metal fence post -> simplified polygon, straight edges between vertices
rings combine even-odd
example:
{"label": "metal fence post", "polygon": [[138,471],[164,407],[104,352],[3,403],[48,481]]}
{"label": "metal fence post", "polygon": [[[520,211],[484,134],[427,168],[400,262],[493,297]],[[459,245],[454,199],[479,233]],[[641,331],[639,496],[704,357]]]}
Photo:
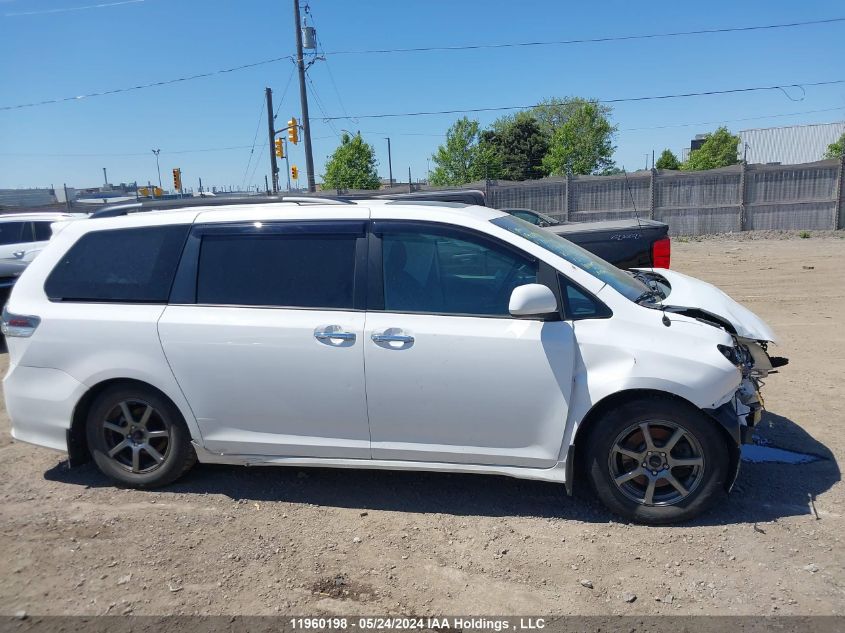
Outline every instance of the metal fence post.
{"label": "metal fence post", "polygon": [[657,171],[653,166],[650,172],[650,194],[649,219],[653,220],[655,218],[656,200],[656,187]]}
{"label": "metal fence post", "polygon": [[747,202],[747,163],[743,160],[740,164],[740,181],[739,188],[740,192],[739,221],[740,231],[747,231],[751,229],[751,224]]}
{"label": "metal fence post", "polygon": [[564,208],[564,216],[563,220],[568,222],[570,219],[570,214],[572,191],[572,178],[571,174],[567,170],[565,185]]}
{"label": "metal fence post", "polygon": [[839,169],[837,185],[837,208],[835,228],[838,229],[845,229],[845,147],[843,147],[843,152],[839,160]]}

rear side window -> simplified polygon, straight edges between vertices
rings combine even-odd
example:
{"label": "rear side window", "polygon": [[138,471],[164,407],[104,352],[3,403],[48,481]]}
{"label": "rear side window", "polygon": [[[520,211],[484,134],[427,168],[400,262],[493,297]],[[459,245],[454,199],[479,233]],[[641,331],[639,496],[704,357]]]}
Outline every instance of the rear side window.
{"label": "rear side window", "polygon": [[38,221],[33,223],[35,239],[35,241],[46,241],[50,239],[52,235],[51,222]]}
{"label": "rear side window", "polygon": [[251,234],[204,235],[200,250],[196,302],[202,304],[342,309],[353,309],[356,239],[355,234],[279,234],[261,235]]}
{"label": "rear side window", "polygon": [[52,271],[45,284],[45,292],[51,301],[134,302],[141,303],[166,303],[189,227],[188,225],[164,226],[98,231],[85,234],[73,245]]}
{"label": "rear side window", "polygon": [[11,222],[0,222],[0,245],[8,245],[33,241],[31,222],[13,221]]}

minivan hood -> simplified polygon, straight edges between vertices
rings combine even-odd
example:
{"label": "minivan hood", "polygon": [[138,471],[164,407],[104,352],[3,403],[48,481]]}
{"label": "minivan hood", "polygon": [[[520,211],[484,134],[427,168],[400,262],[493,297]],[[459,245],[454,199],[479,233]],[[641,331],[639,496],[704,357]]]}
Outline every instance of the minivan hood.
{"label": "minivan hood", "polygon": [[664,269],[640,269],[645,272],[654,274],[664,278],[671,288],[670,294],[659,304],[668,307],[677,307],[703,310],[727,321],[734,327],[738,336],[755,340],[776,342],[775,334],[769,325],[755,314],[734,300],[721,290],[711,284],[675,271]]}

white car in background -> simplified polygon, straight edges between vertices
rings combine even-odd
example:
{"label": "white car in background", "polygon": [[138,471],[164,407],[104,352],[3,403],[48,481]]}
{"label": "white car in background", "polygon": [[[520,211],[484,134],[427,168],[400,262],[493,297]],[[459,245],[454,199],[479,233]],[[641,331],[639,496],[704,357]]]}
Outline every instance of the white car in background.
{"label": "white car in background", "polygon": [[78,214],[55,212],[33,212],[31,213],[10,213],[0,214],[0,259],[14,259],[29,262],[46,246],[52,235],[52,225],[56,222],[60,222],[86,216]]}
{"label": "white car in background", "polygon": [[720,500],[738,474],[740,445],[760,418],[759,380],[774,368],[766,347],[775,336],[764,322],[709,284],[661,268],[628,274],[557,235],[500,211],[465,204],[374,200],[343,202],[315,198],[307,201],[190,208],[68,223],[21,276],[2,315],[11,361],[3,386],[14,439],[69,452],[71,466],[92,457],[102,472],[122,484],[142,488],[169,484],[196,462],[422,470],[497,474],[572,484],[582,477],[610,509],[632,520],[655,524],[689,519]]}

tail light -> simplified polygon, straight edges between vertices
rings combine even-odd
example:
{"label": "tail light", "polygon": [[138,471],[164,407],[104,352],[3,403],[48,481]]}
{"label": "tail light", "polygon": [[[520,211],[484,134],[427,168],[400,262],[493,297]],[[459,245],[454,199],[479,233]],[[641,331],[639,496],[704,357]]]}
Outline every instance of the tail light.
{"label": "tail light", "polygon": [[31,336],[40,323],[40,318],[36,316],[21,315],[10,313],[5,306],[2,312],[2,321],[0,324],[0,331],[7,337],[21,337],[26,338]]}
{"label": "tail light", "polygon": [[655,241],[652,246],[652,266],[656,268],[670,268],[671,250],[671,243],[669,237]]}

